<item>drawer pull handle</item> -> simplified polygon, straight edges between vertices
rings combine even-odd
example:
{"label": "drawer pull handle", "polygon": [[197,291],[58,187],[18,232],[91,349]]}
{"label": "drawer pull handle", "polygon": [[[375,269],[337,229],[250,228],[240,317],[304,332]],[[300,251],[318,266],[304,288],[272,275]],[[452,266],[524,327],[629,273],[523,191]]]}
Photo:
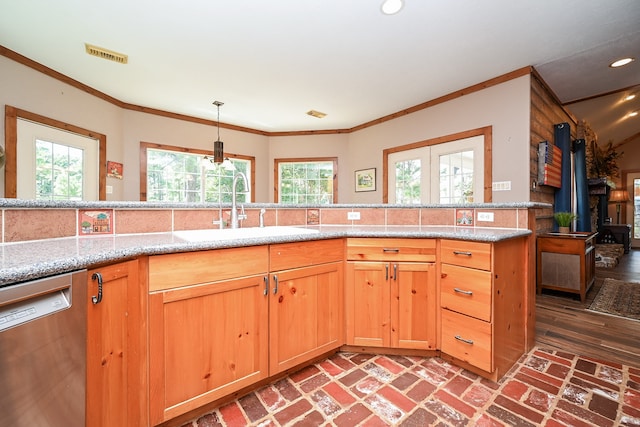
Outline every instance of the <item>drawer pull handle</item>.
{"label": "drawer pull handle", "polygon": [[464,251],[453,251],[454,255],[461,255],[468,256],[472,256],[472,252]]}
{"label": "drawer pull handle", "polygon": [[394,281],[397,281],[398,276],[397,274],[397,270],[398,266],[399,265],[395,264],[394,263],[393,270],[394,278],[393,276]]}
{"label": "drawer pull handle", "polygon": [[264,290],[264,295],[266,296],[268,295],[269,287],[269,279],[268,275],[265,275],[263,278],[265,287]]}
{"label": "drawer pull handle", "polygon": [[467,344],[473,345],[474,344],[473,340],[467,339],[465,339],[458,335],[456,335],[455,338],[457,340],[463,342]]}
{"label": "drawer pull handle", "polygon": [[273,279],[275,284],[274,289],[273,291],[274,295],[278,293],[278,285],[279,287],[278,277],[277,275],[273,275]]}
{"label": "drawer pull handle", "polygon": [[454,290],[454,292],[463,294],[468,295],[473,295],[473,292],[468,290],[463,290],[459,288],[455,287]]}
{"label": "drawer pull handle", "polygon": [[385,280],[386,282],[389,278],[389,266],[387,263],[385,266]]}
{"label": "drawer pull handle", "polygon": [[400,251],[400,249],[398,248],[383,248],[383,252],[387,253],[388,252],[395,253],[399,253]]}

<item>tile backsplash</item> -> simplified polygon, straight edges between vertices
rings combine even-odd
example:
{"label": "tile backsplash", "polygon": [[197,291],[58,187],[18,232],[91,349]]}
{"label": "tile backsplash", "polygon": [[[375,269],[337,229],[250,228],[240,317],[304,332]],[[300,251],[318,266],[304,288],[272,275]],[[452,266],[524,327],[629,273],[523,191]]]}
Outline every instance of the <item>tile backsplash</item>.
{"label": "tile backsplash", "polygon": [[[336,225],[355,226],[359,225],[376,226],[420,225],[463,226],[457,222],[464,216],[465,227],[527,228],[529,213],[527,208],[472,208],[430,207],[426,208],[414,207],[320,207],[309,208],[272,206],[264,208],[264,222],[265,226],[284,225]],[[109,221],[110,232],[103,229],[103,233],[127,234],[134,233],[169,232],[176,230],[186,230],[215,228],[219,227],[220,216],[226,222],[229,217],[229,207],[208,209],[192,208],[120,208],[102,210],[113,216]],[[82,233],[82,215],[84,211],[95,213],[101,209],[37,208],[3,208],[0,220],[0,227],[2,231],[2,243],[6,243],[53,238],[82,236],[92,233]],[[245,208],[246,219],[242,221],[242,227],[255,227],[259,225],[260,209],[247,204]],[[478,213],[482,213],[482,219],[492,218],[492,221],[479,220]]]}

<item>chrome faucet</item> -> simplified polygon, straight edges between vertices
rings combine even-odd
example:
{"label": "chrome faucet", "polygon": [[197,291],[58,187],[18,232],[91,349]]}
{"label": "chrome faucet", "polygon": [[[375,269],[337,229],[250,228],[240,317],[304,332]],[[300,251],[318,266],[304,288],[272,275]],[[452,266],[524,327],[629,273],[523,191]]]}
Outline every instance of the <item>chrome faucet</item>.
{"label": "chrome faucet", "polygon": [[246,215],[242,214],[240,218],[237,211],[237,194],[236,189],[238,180],[242,179],[245,192],[249,192],[250,190],[247,178],[245,174],[241,172],[236,172],[233,179],[232,190],[231,222],[230,227],[234,229],[239,227],[239,219],[246,219]]}

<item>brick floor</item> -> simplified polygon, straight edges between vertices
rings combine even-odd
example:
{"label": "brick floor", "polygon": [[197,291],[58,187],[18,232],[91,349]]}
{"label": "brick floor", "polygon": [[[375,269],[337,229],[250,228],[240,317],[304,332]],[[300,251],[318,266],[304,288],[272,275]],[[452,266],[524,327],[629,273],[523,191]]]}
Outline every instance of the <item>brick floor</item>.
{"label": "brick floor", "polygon": [[586,358],[563,352],[534,348],[497,384],[436,358],[387,356],[341,353],[302,370],[189,422],[183,427],[244,426],[335,426],[339,427],[412,426],[599,426],[640,426],[640,369]]}

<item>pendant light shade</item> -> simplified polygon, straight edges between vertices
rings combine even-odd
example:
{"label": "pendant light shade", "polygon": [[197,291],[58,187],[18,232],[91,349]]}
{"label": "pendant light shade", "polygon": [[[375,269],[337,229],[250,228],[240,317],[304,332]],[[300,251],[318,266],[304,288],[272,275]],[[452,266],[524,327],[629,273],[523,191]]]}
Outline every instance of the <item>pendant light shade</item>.
{"label": "pendant light shade", "polygon": [[214,163],[222,163],[224,160],[223,142],[220,139],[220,121],[219,116],[220,106],[224,105],[224,103],[219,101],[214,101],[213,103],[217,108],[217,139],[214,143],[213,160]]}
{"label": "pendant light shade", "polygon": [[214,163],[221,163],[224,161],[223,150],[223,142],[217,139],[214,143],[214,155],[213,159]]}

